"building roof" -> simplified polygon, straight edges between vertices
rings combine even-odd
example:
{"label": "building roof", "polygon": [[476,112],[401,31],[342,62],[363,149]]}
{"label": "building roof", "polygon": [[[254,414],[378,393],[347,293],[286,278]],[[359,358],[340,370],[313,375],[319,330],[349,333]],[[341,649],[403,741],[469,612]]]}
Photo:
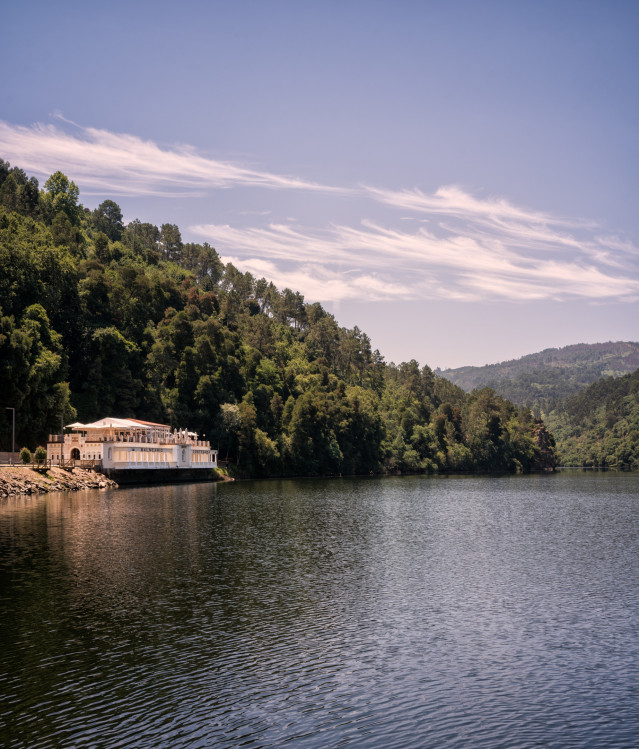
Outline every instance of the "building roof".
{"label": "building roof", "polygon": [[169,425],[165,425],[132,419],[123,419],[112,417],[106,417],[90,424],[83,424],[78,422],[68,425],[67,428],[78,430],[86,430],[112,428],[121,429],[134,429],[138,430],[147,429],[151,427],[170,429]]}
{"label": "building roof", "polygon": [[137,423],[141,425],[155,427],[160,427],[170,429],[170,426],[168,425],[152,422],[135,419],[129,419],[129,421]]}

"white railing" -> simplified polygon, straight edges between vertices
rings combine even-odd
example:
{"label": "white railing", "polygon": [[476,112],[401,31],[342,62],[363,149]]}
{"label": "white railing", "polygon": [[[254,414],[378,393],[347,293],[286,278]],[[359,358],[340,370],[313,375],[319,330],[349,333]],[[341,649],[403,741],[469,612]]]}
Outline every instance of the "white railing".
{"label": "white railing", "polygon": [[69,442],[85,444],[118,443],[183,445],[187,446],[204,447],[210,448],[210,441],[188,438],[172,435],[149,437],[137,434],[120,436],[97,436],[92,438],[88,438],[76,433],[64,435],[64,440],[60,434],[53,434],[48,436],[48,442],[53,443]]}

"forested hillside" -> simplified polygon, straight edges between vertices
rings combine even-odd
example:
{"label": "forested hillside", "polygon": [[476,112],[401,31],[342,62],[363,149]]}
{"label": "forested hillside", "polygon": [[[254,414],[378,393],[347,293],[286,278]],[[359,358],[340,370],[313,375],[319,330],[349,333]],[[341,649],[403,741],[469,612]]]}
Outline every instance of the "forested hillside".
{"label": "forested hillside", "polygon": [[107,415],[141,418],[193,429],[206,436],[240,476],[418,471],[535,470],[553,465],[553,442],[541,422],[487,388],[467,396],[459,387],[412,361],[398,365],[387,365],[361,329],[344,329],[318,304],[307,304],[301,295],[225,265],[209,244],[184,243],[177,225],[156,226],[136,220],[124,226],[119,205],[108,199],[92,212],[79,203],[79,188],[60,171],[49,177],[41,191],[36,179],[0,160],[0,444],[7,450],[11,440],[10,407],[16,408],[18,444],[34,447],[60,428],[61,421],[91,421]]}
{"label": "forested hillside", "polygon": [[552,348],[514,360],[480,367],[462,367],[438,372],[468,392],[477,387],[492,387],[504,397],[516,403],[529,406],[539,412],[549,412],[566,398],[579,392],[603,377],[615,377],[632,372],[639,367],[639,343],[629,342],[610,342],[593,344],[577,344],[558,349]]}
{"label": "forested hillside", "polygon": [[548,421],[560,444],[562,465],[573,465],[627,467],[639,468],[639,370],[619,378],[604,378],[590,386],[580,394],[570,397],[557,409],[549,415]]}
{"label": "forested hillside", "polygon": [[527,406],[544,419],[556,441],[557,457],[560,465],[639,467],[639,409],[637,398],[639,375],[639,344],[632,342],[605,343],[572,345],[559,349],[549,349],[514,360],[481,367],[462,367],[440,373],[467,391],[477,387],[491,387],[503,397],[523,406]]}

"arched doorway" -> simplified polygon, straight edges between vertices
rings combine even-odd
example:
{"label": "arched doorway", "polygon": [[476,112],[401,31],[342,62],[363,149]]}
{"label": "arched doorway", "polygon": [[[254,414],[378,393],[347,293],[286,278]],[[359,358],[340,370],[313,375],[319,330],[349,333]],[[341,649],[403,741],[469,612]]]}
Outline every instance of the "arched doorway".
{"label": "arched doorway", "polygon": [[72,460],[80,460],[80,452],[78,448],[73,448],[71,451],[71,456],[70,456]]}

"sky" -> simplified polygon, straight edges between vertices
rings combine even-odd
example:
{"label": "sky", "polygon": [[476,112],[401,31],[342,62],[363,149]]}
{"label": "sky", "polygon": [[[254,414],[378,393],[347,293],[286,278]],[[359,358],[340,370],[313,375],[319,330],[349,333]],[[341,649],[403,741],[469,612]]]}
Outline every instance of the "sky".
{"label": "sky", "polygon": [[219,2],[29,2],[0,4],[2,91],[0,98],[0,156],[41,181],[59,169],[79,185],[81,203],[92,209],[106,199],[115,200],[128,220],[178,224],[184,241],[209,242],[226,262],[318,301],[345,327],[359,326],[388,361],[417,360],[434,368],[496,363],[551,347],[616,340],[639,340],[639,4],[633,0],[474,1],[274,0]]}

